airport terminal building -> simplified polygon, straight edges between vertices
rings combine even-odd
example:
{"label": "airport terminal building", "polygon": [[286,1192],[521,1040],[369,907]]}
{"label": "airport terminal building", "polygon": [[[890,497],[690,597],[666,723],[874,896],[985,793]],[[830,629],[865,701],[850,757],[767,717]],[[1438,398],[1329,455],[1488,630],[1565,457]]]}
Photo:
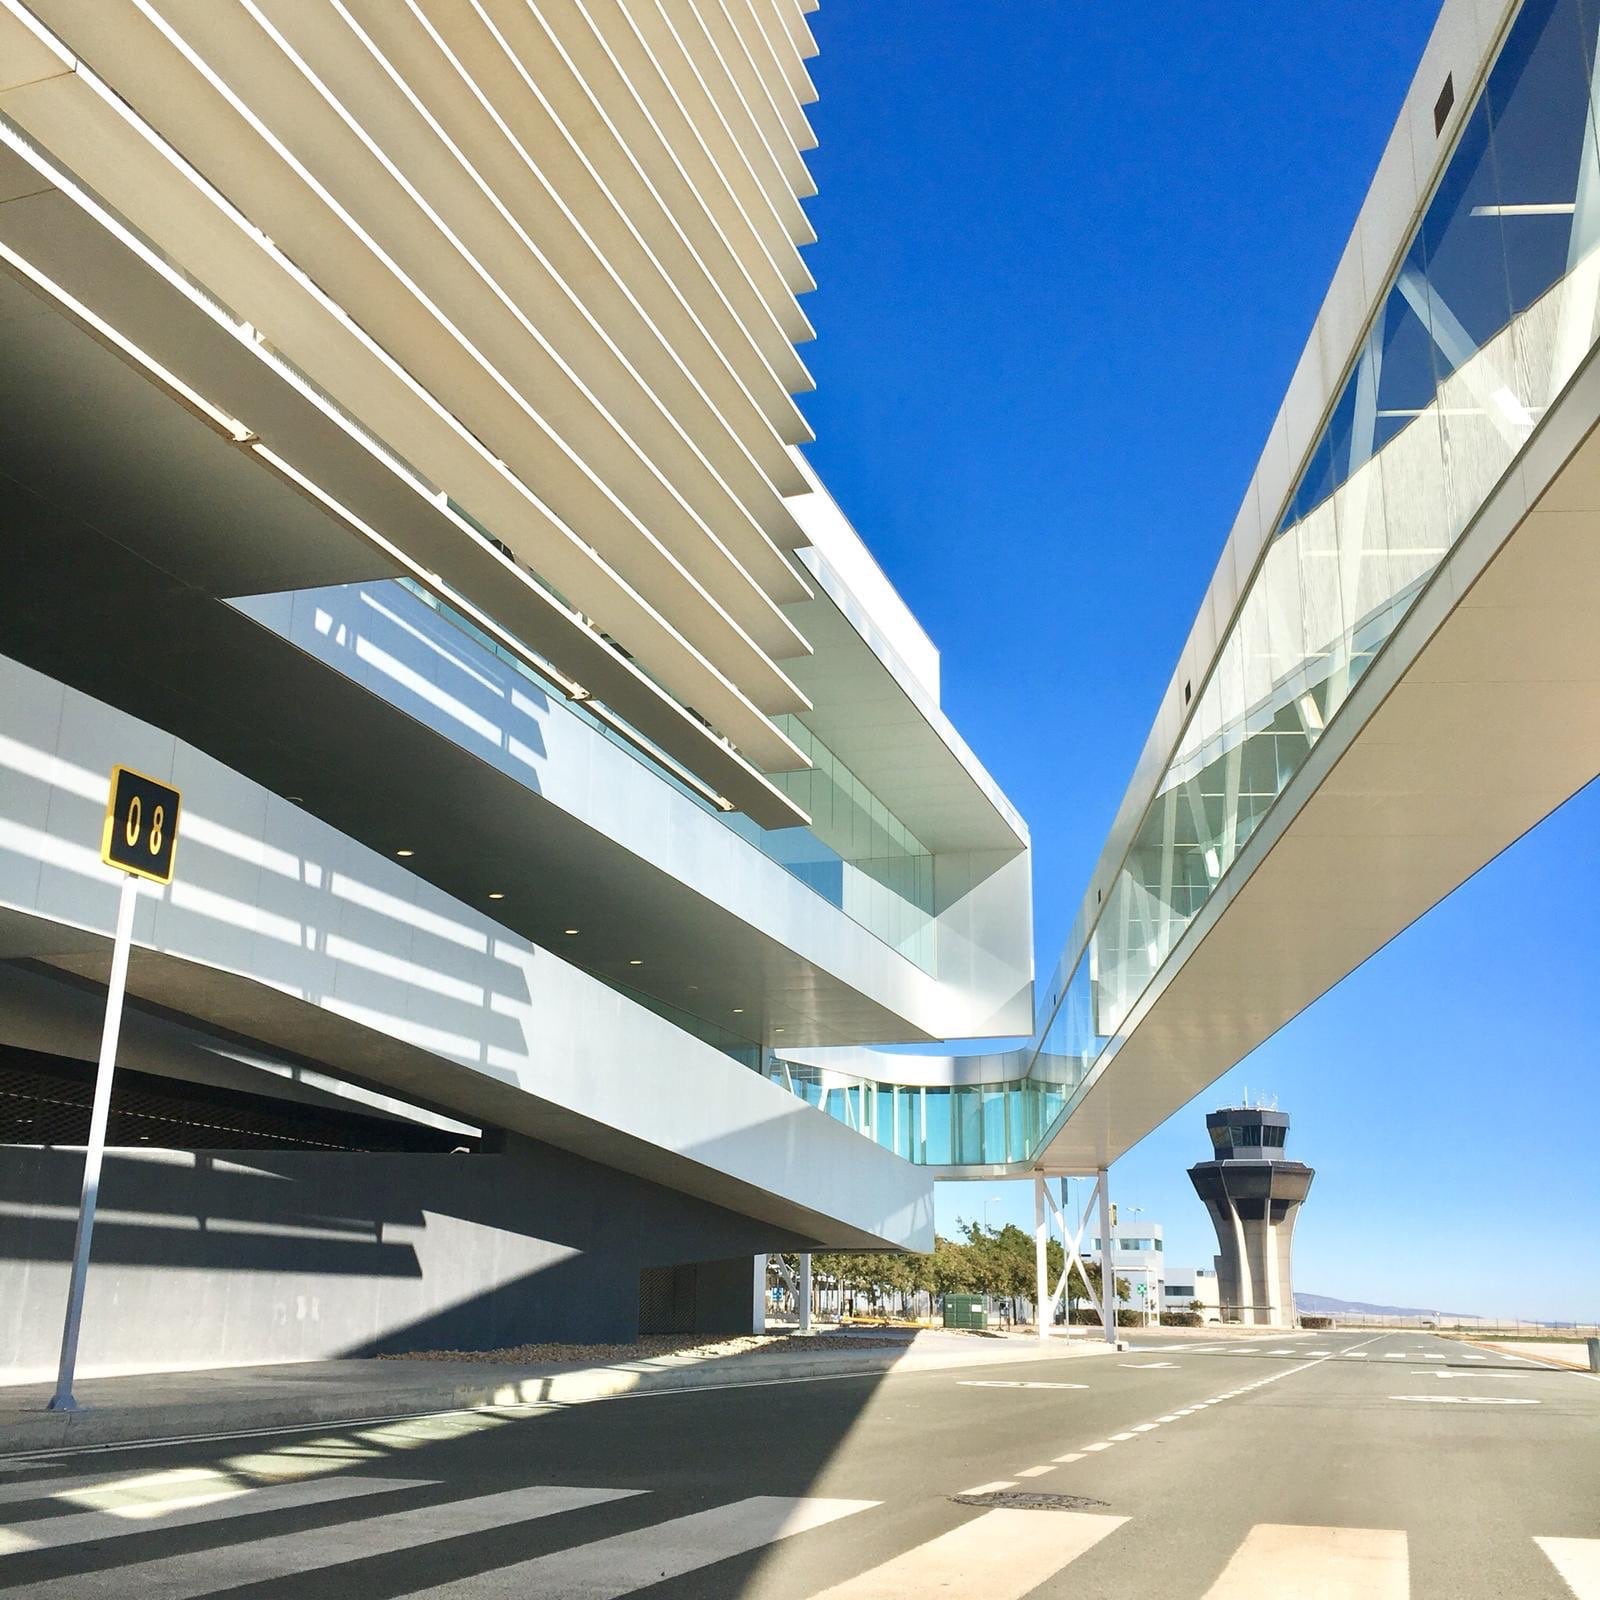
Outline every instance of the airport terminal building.
{"label": "airport terminal building", "polygon": [[[1096,1173],[1600,770],[1599,508],[1600,163],[1591,0],[1448,0],[1178,663],[1057,970],[1034,994],[1028,828],[940,709],[938,653],[802,455],[812,0],[586,0],[585,4],[365,0],[0,0],[0,500],[7,534],[0,639],[0,1366],[40,1374],[54,1366],[119,884],[98,851],[109,771],[120,763],[183,793],[174,881],[140,892],[82,1365],[193,1365],[751,1325],[771,1250],[930,1248],[933,1177]],[[1008,1051],[909,1057],[873,1045],[1002,1038]]]}

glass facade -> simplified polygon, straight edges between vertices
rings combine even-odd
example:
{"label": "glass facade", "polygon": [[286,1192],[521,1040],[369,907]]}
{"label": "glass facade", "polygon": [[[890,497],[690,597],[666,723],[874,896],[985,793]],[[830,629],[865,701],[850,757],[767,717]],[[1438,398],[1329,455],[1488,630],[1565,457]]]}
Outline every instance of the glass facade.
{"label": "glass facade", "polygon": [[769,1063],[768,1075],[808,1102],[912,1162],[936,1166],[998,1164],[1027,1160],[1066,1105],[1064,1091],[1036,1077],[996,1083],[920,1086],[879,1083],[776,1058]]}
{"label": "glass facade", "polygon": [[773,721],[812,761],[810,770],[772,775],[772,780],[811,816],[811,827],[767,831],[737,813],[720,813],[722,820],[841,910],[928,972],[934,971],[933,856],[843,762],[797,717],[783,714]]}
{"label": "glass facade", "polygon": [[773,778],[814,818],[811,828],[765,829],[740,813],[723,811],[673,772],[666,760],[653,761],[606,721],[578,702],[568,700],[552,682],[450,605],[410,579],[392,580],[497,659],[539,685],[551,702],[584,721],[635,760],[647,763],[654,773],[880,939],[929,973],[934,969],[933,857],[875,795],[797,718],[784,715],[773,720],[814,762],[812,769]]}
{"label": "glass facade", "polygon": [[[1284,509],[1273,511],[1274,529],[1156,793],[1034,1048],[1027,1075],[1002,1091],[1024,1103],[1046,1083],[1063,1106],[1296,773],[1419,594],[1595,344],[1600,292],[1600,168],[1595,75],[1600,0],[1527,0],[1516,16]],[[1007,1143],[953,1158],[990,1163],[1014,1158]]]}

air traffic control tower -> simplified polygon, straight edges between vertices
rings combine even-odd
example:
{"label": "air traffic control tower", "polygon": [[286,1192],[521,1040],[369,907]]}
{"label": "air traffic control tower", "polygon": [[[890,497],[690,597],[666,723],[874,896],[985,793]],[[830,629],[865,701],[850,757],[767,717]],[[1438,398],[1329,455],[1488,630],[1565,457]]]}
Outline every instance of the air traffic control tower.
{"label": "air traffic control tower", "polygon": [[1296,1217],[1314,1176],[1313,1168],[1282,1158],[1290,1117],[1275,1109],[1245,1106],[1214,1111],[1206,1119],[1215,1157],[1189,1168],[1190,1178],[1211,1216],[1220,1245],[1216,1263],[1223,1320],[1266,1326],[1293,1326],[1296,1317],[1292,1286],[1292,1239]]}

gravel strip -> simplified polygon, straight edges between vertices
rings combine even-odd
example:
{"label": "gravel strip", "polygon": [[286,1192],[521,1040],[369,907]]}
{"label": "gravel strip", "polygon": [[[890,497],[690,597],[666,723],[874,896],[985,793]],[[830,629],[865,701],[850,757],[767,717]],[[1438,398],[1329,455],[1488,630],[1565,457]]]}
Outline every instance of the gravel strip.
{"label": "gravel strip", "polygon": [[854,1335],[800,1335],[780,1334],[739,1336],[711,1340],[695,1335],[647,1336],[628,1344],[533,1343],[487,1351],[439,1350],[379,1356],[373,1359],[384,1360],[492,1363],[518,1366],[563,1363],[598,1365],[665,1357],[712,1359],[756,1353],[806,1353],[877,1348],[909,1349],[908,1339]]}

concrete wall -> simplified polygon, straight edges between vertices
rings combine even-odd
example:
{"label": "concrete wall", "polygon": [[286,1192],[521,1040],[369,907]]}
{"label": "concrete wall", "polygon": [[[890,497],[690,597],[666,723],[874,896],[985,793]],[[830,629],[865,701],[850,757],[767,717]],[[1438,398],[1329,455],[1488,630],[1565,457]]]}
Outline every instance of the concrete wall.
{"label": "concrete wall", "polygon": [[0,656],[0,958],[29,958],[98,984],[107,972],[118,879],[97,857],[107,772],[118,761],[175,783],[185,796],[178,873],[172,885],[140,891],[128,992],[206,1027],[304,1058],[476,1124],[509,1128],[844,1249],[932,1246],[932,1180],[621,993],[169,734]]}
{"label": "concrete wall", "polygon": [[[742,1216],[530,1140],[512,1138],[494,1155],[445,1155],[117,1150],[107,1154],[86,1303],[80,1366],[85,1373],[279,1362],[443,1348],[480,1349],[544,1340],[622,1341],[638,1332],[641,1270],[692,1262],[690,1328],[708,1332],[750,1331],[754,1255],[807,1243]],[[12,1382],[48,1378],[55,1370],[82,1165],[81,1150],[4,1147],[0,1149],[0,1376]]]}

